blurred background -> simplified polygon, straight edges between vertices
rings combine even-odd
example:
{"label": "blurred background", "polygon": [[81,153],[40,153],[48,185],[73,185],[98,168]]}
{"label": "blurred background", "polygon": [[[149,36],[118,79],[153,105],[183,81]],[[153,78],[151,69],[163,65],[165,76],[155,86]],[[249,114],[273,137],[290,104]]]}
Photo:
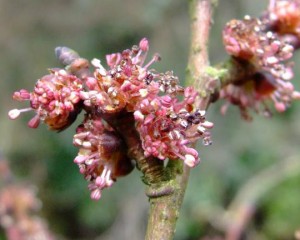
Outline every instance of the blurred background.
{"label": "blurred background", "polygon": [[[82,56],[90,60],[95,57],[105,60],[105,54],[119,51],[138,43],[143,36],[150,40],[150,53],[159,52],[163,60],[154,67],[159,71],[172,70],[184,81],[189,45],[189,25],[187,1],[175,0],[104,0],[100,1],[84,0],[47,1],[31,0],[0,0],[0,70],[1,74],[0,87],[0,128],[2,133],[0,137],[0,150],[9,163],[17,181],[37,186],[37,195],[43,204],[39,215],[47,220],[48,228],[55,234],[57,239],[93,239],[103,240],[124,239],[143,240],[146,226],[148,204],[144,192],[144,186],[140,179],[141,174],[136,170],[126,177],[118,180],[110,190],[105,190],[99,203],[90,200],[86,182],[80,174],[73,160],[78,150],[71,144],[76,124],[61,133],[49,132],[44,124],[35,130],[27,128],[27,121],[33,116],[29,113],[14,121],[8,120],[7,113],[11,108],[19,108],[27,105],[12,101],[11,96],[14,91],[22,88],[32,89],[36,80],[47,73],[47,68],[60,66],[54,55],[54,47],[63,45],[74,49]],[[283,115],[276,114],[272,120],[256,116],[253,122],[247,123],[241,120],[238,110],[231,106],[225,118],[219,113],[221,102],[211,106],[207,119],[216,123],[213,132],[213,145],[208,147],[198,146],[202,162],[197,168],[193,169],[177,227],[175,240],[221,239],[227,234],[241,233],[240,239],[295,239],[296,232],[300,230],[300,151],[299,147],[300,131],[300,103],[295,102],[289,110]],[[210,49],[211,64],[215,64],[227,58],[222,45],[221,31],[225,23],[233,18],[241,18],[247,14],[257,17],[267,5],[268,0],[221,0],[215,11],[211,34]],[[296,68],[295,84],[300,90],[300,53],[295,56]],[[5,239],[4,230],[0,229],[0,239]]]}

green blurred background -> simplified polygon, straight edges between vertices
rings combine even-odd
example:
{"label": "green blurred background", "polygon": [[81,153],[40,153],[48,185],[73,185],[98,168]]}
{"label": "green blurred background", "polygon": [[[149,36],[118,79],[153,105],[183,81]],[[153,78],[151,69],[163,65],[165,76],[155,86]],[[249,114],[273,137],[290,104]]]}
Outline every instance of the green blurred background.
{"label": "green blurred background", "polygon": [[[19,180],[35,184],[39,189],[38,197],[44,202],[41,215],[48,220],[50,229],[57,234],[59,239],[96,239],[101,240],[124,239],[140,240],[144,237],[147,215],[147,199],[144,194],[144,187],[140,179],[141,174],[136,170],[128,176],[117,181],[112,188],[103,192],[102,199],[98,202],[90,201],[86,183],[73,162],[78,150],[72,146],[72,138],[76,125],[61,133],[49,132],[43,124],[36,130],[29,129],[26,124],[32,115],[26,114],[14,121],[8,120],[7,113],[10,109],[26,105],[12,101],[11,96],[14,91],[22,88],[31,89],[38,78],[47,73],[47,68],[60,66],[54,55],[54,47],[63,45],[74,49],[87,59],[96,57],[104,60],[107,53],[116,52],[136,44],[143,36],[150,40],[150,52],[160,52],[162,61],[154,66],[161,71],[172,70],[184,81],[189,45],[188,1],[176,0],[104,0],[100,1],[84,0],[47,1],[33,0],[0,0],[0,96],[1,102],[0,113],[0,149],[10,161],[14,173]],[[259,178],[258,183],[264,190],[256,190],[256,184],[245,185],[251,179],[256,179],[260,172],[284,160],[282,171],[289,163],[287,159],[291,156],[299,157],[300,122],[300,104],[298,101],[283,115],[276,114],[272,120],[257,116],[252,123],[245,123],[240,118],[238,110],[232,107],[224,118],[219,112],[222,103],[212,105],[207,118],[215,123],[213,131],[213,145],[209,147],[199,146],[202,163],[192,171],[190,180],[178,225],[175,240],[213,239],[224,234],[224,228],[215,220],[223,216],[222,208],[227,208],[240,191],[244,191],[255,196],[256,211],[245,229],[244,239],[294,239],[294,232],[300,228],[300,171],[296,167],[289,170],[280,178],[281,171],[268,173]],[[241,18],[246,14],[258,16],[268,4],[268,0],[220,0],[218,7],[215,11],[210,44],[211,63],[215,64],[227,58],[221,41],[221,31],[225,23],[233,18]],[[299,78],[300,53],[295,57],[296,67],[295,85],[300,89]],[[277,173],[281,181],[276,180]],[[268,185],[268,181],[275,183]]]}

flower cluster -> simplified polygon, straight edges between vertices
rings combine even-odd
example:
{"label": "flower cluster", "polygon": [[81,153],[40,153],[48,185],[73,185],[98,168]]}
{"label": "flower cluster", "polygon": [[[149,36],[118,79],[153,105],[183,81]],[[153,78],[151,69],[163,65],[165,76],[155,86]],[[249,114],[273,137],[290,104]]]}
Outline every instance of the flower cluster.
{"label": "flower cluster", "polygon": [[167,156],[172,159],[178,158],[183,159],[185,164],[191,167],[196,166],[199,162],[198,152],[187,145],[194,142],[201,137],[205,146],[211,144],[210,133],[206,130],[213,127],[212,123],[205,120],[205,111],[201,111],[193,108],[193,104],[198,94],[196,93],[194,89],[188,87],[184,91],[184,98],[182,102],[178,102],[177,98],[172,98],[168,95],[151,99],[144,99],[139,105],[139,110],[135,111],[134,115],[137,122],[137,128],[141,136],[143,146],[146,156],[152,155],[160,159],[165,159]]}
{"label": "flower cluster", "polygon": [[[267,116],[271,116],[271,111],[269,106],[269,102],[273,102],[276,110],[281,113],[286,110],[294,99],[300,99],[300,93],[295,90],[290,80],[293,78],[292,64],[287,62],[293,55],[295,49],[292,45],[288,43],[275,32],[270,29],[270,19],[268,22],[266,17],[262,20],[247,16],[242,20],[233,20],[228,23],[223,32],[223,39],[226,51],[237,61],[252,65],[255,71],[245,79],[232,83],[224,87],[220,93],[220,97],[229,100],[222,108],[222,112],[225,113],[230,103],[238,106],[244,119],[250,120],[249,108],[258,113],[262,113]],[[269,16],[273,16],[271,13]]]}
{"label": "flower cluster", "polygon": [[124,143],[114,130],[108,126],[104,125],[100,118],[94,118],[94,119],[87,115],[85,120],[77,129],[73,139],[73,144],[79,148],[79,152],[74,162],[79,165],[80,173],[84,175],[86,180],[90,181],[89,188],[91,191],[91,199],[98,200],[101,196],[101,190],[111,186],[118,176],[119,177],[128,174],[133,168],[133,166],[128,158],[126,154],[126,149]]}
{"label": "flower cluster", "polygon": [[[128,156],[130,142],[124,140],[125,136],[114,123],[121,115],[130,115],[133,122],[134,131],[138,133],[146,157],[152,156],[162,160],[169,159],[182,159],[188,166],[193,167],[199,163],[200,159],[196,150],[190,146],[201,138],[206,146],[211,143],[209,130],[214,124],[205,120],[205,111],[195,108],[195,102],[199,97],[197,92],[190,87],[184,88],[179,85],[179,81],[172,71],[161,73],[151,68],[152,64],[160,60],[159,54],[154,54],[150,61],[146,62],[149,49],[148,40],[144,38],[136,45],[119,53],[114,53],[106,56],[107,68],[102,65],[100,59],[93,59],[90,64],[86,59],[80,58],[77,53],[65,47],[56,47],[56,54],[61,63],[65,65],[65,69],[52,69],[49,74],[38,80],[32,93],[22,89],[13,95],[14,99],[22,101],[29,100],[30,108],[20,110],[14,109],[9,112],[10,118],[15,119],[24,111],[34,110],[36,115],[29,123],[29,127],[37,127],[41,120],[52,129],[60,131],[71,125],[82,109],[86,112],[84,121],[77,129],[73,142],[80,150],[74,161],[79,167],[80,171],[88,181],[92,199],[100,199],[102,189],[110,187],[118,177],[128,174],[133,169],[132,164]],[[183,101],[179,101],[178,97],[183,97]]]}
{"label": "flower cluster", "polygon": [[13,98],[19,101],[24,101],[28,100],[30,103],[30,108],[20,109],[14,109],[9,112],[10,119],[15,119],[19,116],[21,112],[26,112],[32,110],[37,114],[28,122],[28,126],[32,128],[37,128],[41,120],[47,124],[51,130],[62,130],[69,126],[76,118],[77,114],[81,111],[80,102],[80,91],[83,90],[82,80],[73,75],[71,75],[62,69],[51,69],[50,74],[44,76],[38,80],[34,88],[33,93],[23,89],[14,93]]}
{"label": "flower cluster", "polygon": [[41,207],[41,202],[37,197],[37,190],[34,186],[30,186],[23,184],[16,183],[7,160],[0,154],[0,218],[1,236],[5,235],[5,239],[14,240],[52,240],[56,238],[50,231],[45,220],[38,216],[38,213]]}
{"label": "flower cluster", "polygon": [[86,81],[87,91],[81,92],[81,97],[84,101],[84,104],[89,107],[95,107],[100,111],[108,115],[115,114],[124,110],[129,112],[133,112],[136,106],[142,99],[157,95],[159,91],[159,85],[154,81],[154,78],[161,78],[159,74],[158,75],[147,69],[151,64],[159,60],[159,56],[155,55],[149,63],[143,65],[147,52],[148,47],[143,46],[145,40],[145,39],[140,42],[140,47],[134,46],[130,51],[129,49],[125,50],[121,53],[117,53],[105,56],[110,69],[106,70],[101,64],[100,60],[96,59],[92,59],[92,64],[95,68],[94,75],[87,78]]}
{"label": "flower cluster", "polygon": [[272,0],[270,2],[268,11],[263,19],[270,30],[277,33],[283,39],[291,44],[296,48],[300,47],[300,0]]}
{"label": "flower cluster", "polygon": [[42,239],[45,240],[52,240],[56,238],[51,234],[45,221],[41,218],[33,214],[33,212],[37,212],[41,206],[39,199],[37,199],[35,189],[25,186],[14,184],[10,184],[1,189],[0,194],[0,225],[5,231],[7,239],[14,240],[29,240],[27,239],[38,240]]}

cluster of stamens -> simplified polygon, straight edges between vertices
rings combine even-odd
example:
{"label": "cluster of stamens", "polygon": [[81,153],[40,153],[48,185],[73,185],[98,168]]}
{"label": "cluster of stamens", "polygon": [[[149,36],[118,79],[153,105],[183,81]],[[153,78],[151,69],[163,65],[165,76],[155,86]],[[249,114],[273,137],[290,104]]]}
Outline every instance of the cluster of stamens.
{"label": "cluster of stamens", "polygon": [[150,99],[146,99],[141,102],[138,109],[134,114],[137,124],[137,128],[141,137],[146,156],[152,155],[160,159],[164,159],[167,157],[171,159],[179,158],[184,160],[185,164],[191,167],[196,166],[200,160],[197,151],[189,146],[192,143],[196,142],[197,139],[202,138],[204,146],[211,144],[210,133],[206,130],[213,127],[213,124],[205,120],[205,111],[201,111],[193,107],[193,103],[198,95],[192,88],[186,88],[184,91],[184,99],[180,102],[175,98],[168,96],[157,97],[151,100]]}
{"label": "cluster of stamens", "polygon": [[277,33],[279,37],[288,42],[296,48],[300,47],[300,0],[271,0],[270,2],[268,11],[262,19],[264,21],[265,21],[268,28]]}
{"label": "cluster of stamens", "polygon": [[249,108],[258,113],[262,113],[266,116],[271,116],[271,111],[269,105],[270,100],[274,104],[275,108],[278,112],[282,112],[286,110],[294,99],[300,99],[300,93],[294,90],[291,80],[293,77],[292,63],[285,62],[290,59],[293,55],[295,48],[278,35],[279,34],[271,29],[265,16],[262,20],[253,18],[247,16],[242,20],[232,20],[226,26],[223,32],[223,38],[226,51],[237,61],[249,64],[256,70],[245,79],[241,79],[224,87],[220,93],[220,97],[229,101],[222,107],[222,112],[225,113],[230,103],[238,106],[244,119],[250,120]]}
{"label": "cluster of stamens", "polygon": [[[182,159],[188,166],[193,167],[200,161],[198,153],[191,145],[201,138],[206,146],[211,143],[209,129],[213,127],[212,123],[205,120],[205,111],[201,111],[194,106],[198,93],[190,87],[184,88],[179,85],[179,80],[170,70],[162,74],[150,68],[152,64],[160,60],[159,54],[155,54],[149,62],[145,62],[149,49],[148,39],[143,38],[138,45],[119,53],[114,53],[106,56],[108,68],[104,67],[99,59],[93,59],[90,64],[86,59],[80,58],[77,53],[65,47],[56,47],[56,53],[59,60],[65,65],[65,69],[51,69],[50,74],[39,79],[33,91],[20,90],[14,94],[14,99],[22,101],[29,100],[30,108],[23,110],[11,110],[8,115],[14,120],[23,111],[34,110],[36,115],[29,123],[29,127],[37,127],[41,120],[49,126],[51,130],[62,130],[69,126],[74,121],[82,109],[86,112],[84,121],[78,128],[73,140],[74,145],[80,149],[78,155],[74,160],[81,172],[89,183],[91,198],[96,200],[100,198],[103,189],[111,186],[118,177],[128,174],[133,167],[128,155],[128,142],[125,143],[123,134],[113,122],[122,115],[130,115],[133,122],[132,126],[139,135],[145,155],[145,157],[156,157],[162,160],[169,159]],[[181,102],[176,98],[180,95],[184,97]]]}
{"label": "cluster of stamens", "polygon": [[95,200],[100,199],[102,189],[110,187],[116,179],[116,178],[127,174],[132,170],[133,166],[126,155],[125,146],[121,139],[115,132],[113,129],[103,124],[100,118],[94,118],[94,119],[87,115],[83,124],[79,125],[73,139],[73,144],[79,148],[79,152],[74,161],[79,167],[80,173],[84,175],[86,180],[89,181],[89,188],[91,192],[91,198]]}
{"label": "cluster of stamens", "polygon": [[75,120],[76,116],[81,109],[80,106],[80,91],[83,89],[82,80],[73,75],[71,75],[62,69],[51,69],[49,75],[44,76],[38,80],[34,88],[33,93],[23,89],[14,93],[13,98],[19,101],[30,101],[30,108],[20,109],[14,109],[9,112],[10,119],[16,119],[21,113],[33,110],[37,114],[28,122],[28,126],[32,128],[38,128],[40,121],[44,121],[52,130],[62,130]]}
{"label": "cluster of stamens", "polygon": [[0,224],[2,232],[5,232],[7,239],[18,240],[26,239],[37,240],[43,239],[46,240],[53,240],[56,238],[50,232],[46,223],[43,219],[36,214],[41,207],[41,203],[39,199],[37,199],[36,193],[36,189],[32,187],[27,186],[14,183],[4,185],[2,181],[1,183],[4,186],[1,186],[0,197]]}

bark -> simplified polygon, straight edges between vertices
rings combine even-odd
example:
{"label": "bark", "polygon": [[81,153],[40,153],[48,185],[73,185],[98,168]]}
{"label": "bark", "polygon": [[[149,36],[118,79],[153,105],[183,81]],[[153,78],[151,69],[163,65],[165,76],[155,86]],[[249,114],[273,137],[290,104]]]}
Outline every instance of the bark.
{"label": "bark", "polygon": [[[149,198],[150,206],[149,216],[146,236],[145,240],[170,240],[174,238],[176,224],[188,181],[190,169],[179,160],[175,160],[170,162],[167,167],[167,171],[164,173],[168,175],[168,180],[160,183],[150,185],[147,191],[147,194]],[[207,46],[211,22],[212,4],[213,4],[211,0],[190,0],[191,39],[189,62],[187,69],[187,83],[195,87],[200,93],[204,92],[205,86],[206,85],[205,80],[202,76],[204,72],[205,68],[208,64],[208,59]],[[206,108],[205,103],[208,103],[207,98],[201,94],[205,101],[198,102],[199,106]]]}
{"label": "bark", "polygon": [[191,32],[190,52],[189,56],[189,60],[187,68],[187,74],[186,81],[187,85],[192,85],[200,93],[201,99],[198,103],[198,107],[202,109],[206,109],[209,103],[210,94],[207,91],[208,86],[207,85],[209,80],[206,76],[206,68],[208,67],[209,63],[207,47],[208,47],[209,35],[212,19],[211,19],[213,0],[191,0],[190,3],[190,10]]}

